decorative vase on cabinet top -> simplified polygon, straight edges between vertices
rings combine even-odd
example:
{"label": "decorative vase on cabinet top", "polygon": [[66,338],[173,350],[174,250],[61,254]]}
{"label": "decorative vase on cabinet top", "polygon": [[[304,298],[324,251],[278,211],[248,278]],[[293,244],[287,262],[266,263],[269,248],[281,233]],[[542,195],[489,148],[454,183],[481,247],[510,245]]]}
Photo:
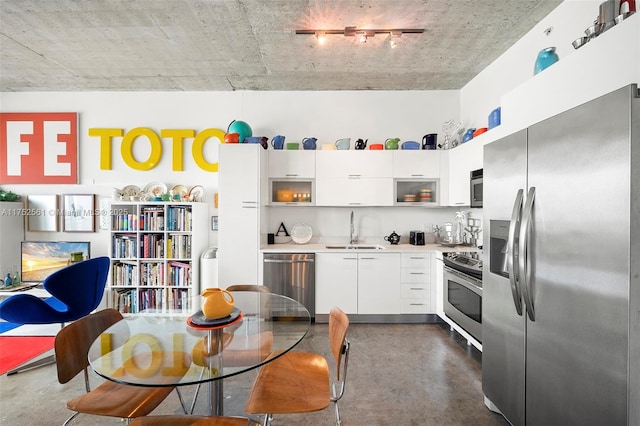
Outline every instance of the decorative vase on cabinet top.
{"label": "decorative vase on cabinet top", "polygon": [[535,64],[534,71],[534,75],[537,74],[559,60],[557,53],[555,51],[556,47],[549,47],[541,50],[538,54]]}
{"label": "decorative vase on cabinet top", "polygon": [[202,311],[205,317],[209,319],[217,319],[229,316],[233,310],[234,306],[234,299],[232,294],[226,290],[218,288],[208,288],[203,290],[201,294],[204,299],[202,307]]}

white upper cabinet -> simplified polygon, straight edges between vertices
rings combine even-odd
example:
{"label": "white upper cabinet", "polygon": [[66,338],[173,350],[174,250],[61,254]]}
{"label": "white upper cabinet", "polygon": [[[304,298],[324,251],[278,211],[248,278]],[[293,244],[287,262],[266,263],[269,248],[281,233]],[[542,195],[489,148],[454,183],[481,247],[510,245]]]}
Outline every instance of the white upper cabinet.
{"label": "white upper cabinet", "polygon": [[317,151],[316,156],[316,206],[393,206],[392,156],[390,151],[344,150],[336,150],[334,151]]}
{"label": "white upper cabinet", "polygon": [[448,186],[449,190],[448,195],[448,206],[470,206],[470,175],[471,171],[479,169],[483,167],[483,144],[479,141],[472,140],[468,142],[448,151]]}
{"label": "white upper cabinet", "polygon": [[327,151],[316,151],[316,177],[319,179],[327,177],[356,177],[365,178],[376,177],[381,178],[392,177],[392,155],[390,151],[350,150],[327,150]]}
{"label": "white upper cabinet", "polygon": [[314,179],[316,172],[315,156],[316,152],[311,150],[268,150],[268,176],[271,178],[307,178]]}
{"label": "white upper cabinet", "polygon": [[397,150],[393,152],[393,177],[398,178],[433,179],[440,178],[440,159],[442,151],[434,150]]}
{"label": "white upper cabinet", "polygon": [[336,178],[324,178],[316,180],[316,200],[315,204],[319,206],[389,206],[393,205],[393,182],[392,178],[358,178],[338,177]]}

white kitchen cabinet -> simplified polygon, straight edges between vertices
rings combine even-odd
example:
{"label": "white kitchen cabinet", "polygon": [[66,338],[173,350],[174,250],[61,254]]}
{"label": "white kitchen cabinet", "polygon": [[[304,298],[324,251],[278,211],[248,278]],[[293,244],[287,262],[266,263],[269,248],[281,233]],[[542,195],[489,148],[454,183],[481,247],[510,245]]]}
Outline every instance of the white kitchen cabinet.
{"label": "white kitchen cabinet", "polygon": [[398,314],[401,310],[400,295],[401,297],[400,276],[400,265],[401,257],[400,253],[379,253],[362,253],[358,254],[358,314]]}
{"label": "white kitchen cabinet", "polygon": [[326,150],[326,151],[316,151],[316,176],[318,179],[328,177],[349,177],[372,178],[392,178],[392,152],[382,150],[378,151],[362,150]]}
{"label": "white kitchen cabinet", "polygon": [[266,152],[259,144],[221,144],[219,150],[219,193],[218,270],[218,284],[222,289],[232,284],[258,284],[260,267],[259,250],[262,242],[266,242],[266,236],[262,232],[262,224],[266,222],[265,204],[267,199]]}
{"label": "white kitchen cabinet", "polygon": [[321,206],[393,206],[392,152],[388,151],[350,150],[329,150],[316,152],[316,205]]}
{"label": "white kitchen cabinet", "polygon": [[316,307],[316,314],[329,314],[330,310],[335,306],[339,307],[347,314],[358,314],[358,259],[356,253],[316,253],[316,280],[315,285]]}
{"label": "white kitchen cabinet", "polygon": [[319,206],[392,206],[394,201],[393,182],[393,178],[328,177],[324,177],[316,179],[316,199],[315,204]]}
{"label": "white kitchen cabinet", "polygon": [[394,179],[395,192],[394,199],[396,206],[413,206],[436,207],[440,206],[440,187],[438,179],[412,179]]}
{"label": "white kitchen cabinet", "polygon": [[435,295],[435,312],[440,318],[445,319],[444,310],[444,288],[443,265],[443,252],[436,252],[433,258],[432,263],[432,269],[434,270],[432,276],[434,277]]}
{"label": "white kitchen cabinet", "polygon": [[268,178],[292,178],[299,179],[304,178],[311,179],[315,178],[315,171],[316,161],[315,159],[316,151],[312,150],[268,150]]}
{"label": "white kitchen cabinet", "polygon": [[111,216],[110,247],[111,268],[110,281],[108,285],[109,294],[107,304],[123,313],[136,313],[145,309],[182,309],[186,311],[190,309],[189,304],[193,297],[201,293],[199,260],[208,243],[207,231],[208,217],[208,207],[205,203],[159,202],[113,202],[110,207]]}
{"label": "white kitchen cabinet", "polygon": [[426,314],[435,312],[434,300],[435,289],[431,282],[432,268],[432,254],[425,252],[420,253],[402,253],[401,262],[401,313],[406,314]]}
{"label": "white kitchen cabinet", "polygon": [[448,164],[448,206],[470,206],[470,174],[472,170],[483,168],[483,144],[478,141],[471,140],[447,152]]}
{"label": "white kitchen cabinet", "polygon": [[440,158],[443,152],[439,150],[397,150],[393,151],[393,178],[400,178],[423,179],[436,179],[440,178]]}

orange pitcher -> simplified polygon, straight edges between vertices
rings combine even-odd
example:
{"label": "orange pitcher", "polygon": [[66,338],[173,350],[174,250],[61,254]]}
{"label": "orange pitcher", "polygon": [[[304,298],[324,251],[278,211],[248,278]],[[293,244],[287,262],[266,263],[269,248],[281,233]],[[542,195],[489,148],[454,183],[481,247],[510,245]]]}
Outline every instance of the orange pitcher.
{"label": "orange pitcher", "polygon": [[226,290],[218,288],[208,288],[203,290],[201,294],[204,299],[202,310],[205,317],[209,319],[216,319],[223,318],[230,315],[234,307],[234,299],[232,294]]}

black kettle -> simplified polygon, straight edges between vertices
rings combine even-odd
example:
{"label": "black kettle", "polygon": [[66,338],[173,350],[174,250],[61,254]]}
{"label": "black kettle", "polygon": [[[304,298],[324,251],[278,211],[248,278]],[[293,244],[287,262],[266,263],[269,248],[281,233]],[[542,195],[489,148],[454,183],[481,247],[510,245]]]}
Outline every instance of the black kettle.
{"label": "black kettle", "polygon": [[363,150],[365,149],[367,145],[368,139],[365,140],[361,139],[357,139],[357,140],[355,143],[355,149],[358,150]]}
{"label": "black kettle", "polygon": [[385,236],[384,239],[386,241],[393,245],[398,245],[400,241],[400,235],[398,235],[394,230],[389,236]]}

